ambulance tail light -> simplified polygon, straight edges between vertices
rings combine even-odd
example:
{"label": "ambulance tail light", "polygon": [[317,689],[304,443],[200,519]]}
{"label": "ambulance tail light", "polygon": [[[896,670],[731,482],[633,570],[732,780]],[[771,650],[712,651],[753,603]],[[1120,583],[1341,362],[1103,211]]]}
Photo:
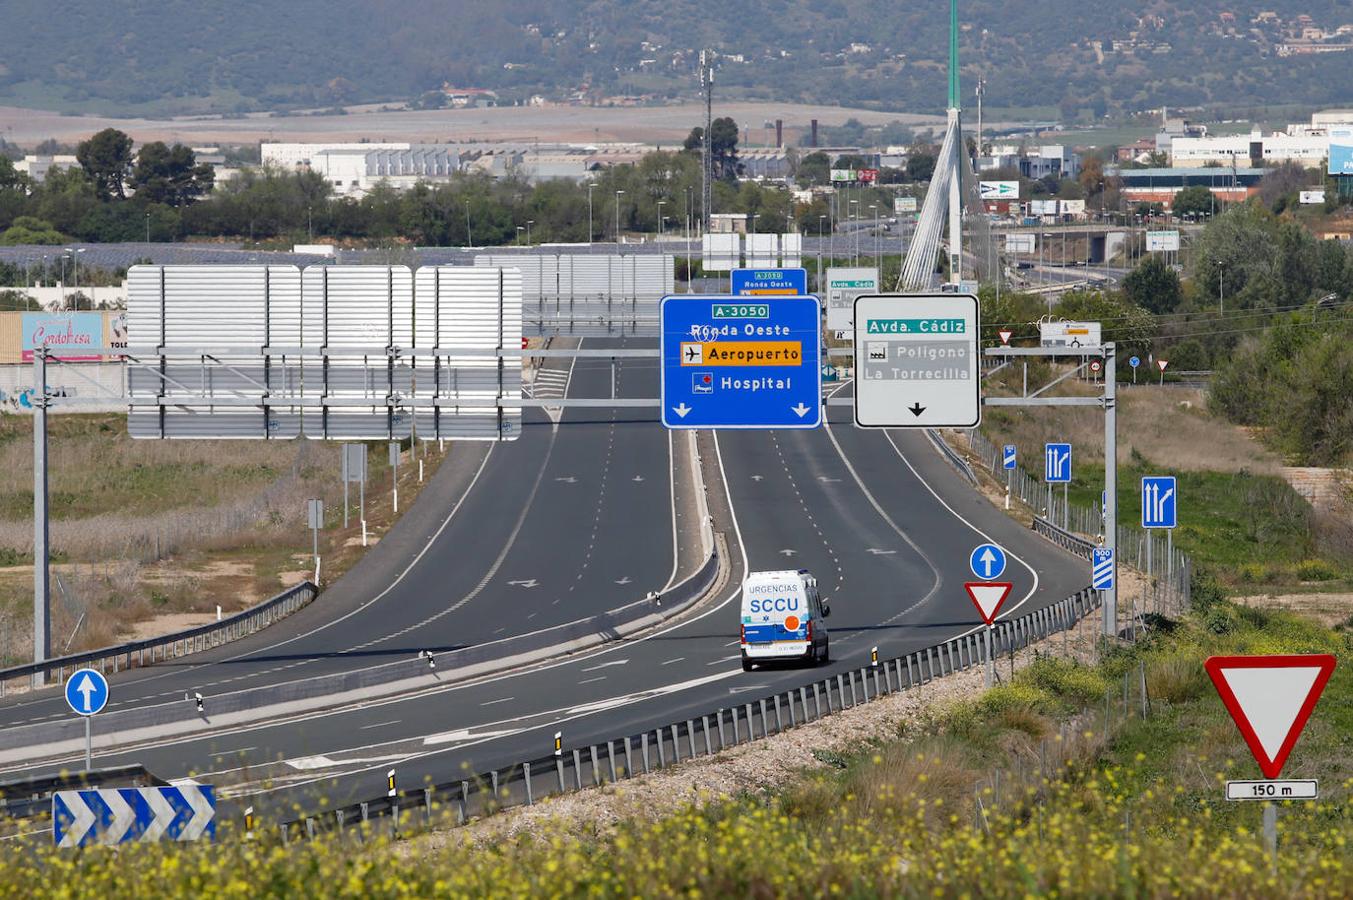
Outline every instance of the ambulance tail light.
{"label": "ambulance tail light", "polygon": [[808,619],[805,624],[806,632],[806,640],[811,642],[813,637],[813,629],[812,620]]}
{"label": "ambulance tail light", "polygon": [[740,643],[746,644],[746,627],[743,623],[740,627]]}

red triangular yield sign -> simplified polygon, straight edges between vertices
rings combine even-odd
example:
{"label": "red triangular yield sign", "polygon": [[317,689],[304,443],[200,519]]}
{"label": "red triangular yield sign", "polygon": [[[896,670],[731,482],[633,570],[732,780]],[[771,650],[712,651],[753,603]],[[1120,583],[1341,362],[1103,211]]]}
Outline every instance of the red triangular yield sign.
{"label": "red triangular yield sign", "polygon": [[1013,587],[1012,583],[1006,582],[966,582],[964,586],[983,620],[986,624],[992,625],[1000,609]]}
{"label": "red triangular yield sign", "polygon": [[1164,359],[1157,359],[1156,363],[1162,373],[1166,369],[1168,365],[1168,361]]}
{"label": "red triangular yield sign", "polygon": [[1001,340],[1002,344],[1008,344],[1014,332],[1010,330],[999,330],[998,334]]}
{"label": "red triangular yield sign", "polygon": [[1326,654],[1309,655],[1217,656],[1206,660],[1205,669],[1266,778],[1277,778],[1321,695],[1336,665],[1336,657]]}

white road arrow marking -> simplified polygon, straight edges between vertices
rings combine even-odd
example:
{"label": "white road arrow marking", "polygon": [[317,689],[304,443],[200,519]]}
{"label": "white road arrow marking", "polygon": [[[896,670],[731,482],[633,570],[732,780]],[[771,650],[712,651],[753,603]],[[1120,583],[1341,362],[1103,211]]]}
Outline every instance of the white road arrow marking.
{"label": "white road arrow marking", "polygon": [[630,659],[620,659],[606,662],[594,666],[581,669],[582,672],[591,672],[610,667],[624,665],[628,663]]}
{"label": "white road arrow marking", "polygon": [[641,475],[636,475],[632,480],[633,482],[640,483],[646,479]]}
{"label": "white road arrow marking", "polygon": [[729,694],[738,694],[758,690],[766,689],[769,686],[762,684],[757,684],[755,685],[748,685],[735,688],[729,688]]}
{"label": "white road arrow marking", "polygon": [[796,551],[792,549],[783,549],[778,552],[787,557],[791,557],[796,554]]}
{"label": "white road arrow marking", "polygon": [[896,553],[896,550],[887,550],[875,548],[870,548],[866,551],[872,555],[892,555]]}
{"label": "white road arrow marking", "polygon": [[684,418],[690,412],[692,408],[687,406],[683,401],[680,405],[673,407],[673,411],[681,418]]}
{"label": "white road arrow marking", "polygon": [[150,843],[158,841],[178,815],[158,787],[141,788],[141,793],[152,814],[152,819],[141,836],[141,842]]}
{"label": "white road arrow marking", "polygon": [[80,682],[75,689],[77,693],[81,694],[84,713],[90,713],[93,711],[91,695],[99,691],[88,674],[85,674]]}
{"label": "white road arrow marking", "polygon": [[100,797],[110,809],[112,816],[108,829],[101,835],[101,842],[106,845],[113,845],[122,841],[128,830],[135,821],[135,813],[133,809],[116,789],[100,792]]}
{"label": "white road arrow marking", "polygon": [[513,580],[508,582],[509,585],[522,587],[528,589],[533,588],[539,585],[539,582],[533,578],[532,579],[520,580]]}
{"label": "white road arrow marking", "polygon": [[92,811],[80,796],[78,791],[63,791],[57,794],[72,814],[73,819],[65,831],[58,846],[63,847],[74,847],[78,846],[95,821],[95,817]]}
{"label": "white road arrow marking", "polygon": [[753,481],[760,482],[765,477],[761,475],[752,475],[751,477]]}
{"label": "white road arrow marking", "polygon": [[619,579],[615,580],[615,584],[623,586],[632,583],[632,579],[626,575]]}
{"label": "white road arrow marking", "polygon": [[577,483],[578,479],[573,475],[568,476],[556,477],[554,481],[571,484]]}
{"label": "white road arrow marking", "polygon": [[822,476],[818,476],[818,480],[822,483],[826,484],[833,483],[839,483],[841,479],[833,478],[823,475]]}
{"label": "white road arrow marking", "polygon": [[201,837],[214,816],[214,809],[200,787],[184,785],[179,788],[181,794],[193,811],[193,816],[180,833],[178,840],[183,841],[195,840]]}

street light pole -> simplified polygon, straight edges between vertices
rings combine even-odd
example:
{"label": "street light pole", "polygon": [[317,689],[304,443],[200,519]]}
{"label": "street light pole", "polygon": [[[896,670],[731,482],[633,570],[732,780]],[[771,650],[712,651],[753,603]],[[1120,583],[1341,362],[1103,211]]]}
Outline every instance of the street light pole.
{"label": "street light pole", "polygon": [[664,200],[660,200],[656,202],[658,218],[658,234],[660,238],[663,234],[664,228],[663,206],[668,202]]}
{"label": "street light pole", "polygon": [[588,243],[589,249],[593,244],[594,233],[593,230],[593,191],[596,187],[596,183],[589,183],[587,187],[588,193]]}
{"label": "street light pole", "polygon": [[1220,305],[1219,312],[1219,317],[1224,316],[1224,282],[1223,278],[1224,270],[1224,263],[1216,259],[1215,263],[1218,268],[1219,300]]}
{"label": "street light pole", "polygon": [[526,226],[526,231],[527,247],[532,246],[530,227],[534,222],[534,220],[528,220]]}
{"label": "street light pole", "polygon": [[473,248],[471,224],[470,202],[467,198],[465,202],[467,234],[467,248]]}
{"label": "street light pole", "polygon": [[626,192],[622,189],[615,190],[615,236],[614,234],[617,255],[620,251],[620,197]]}

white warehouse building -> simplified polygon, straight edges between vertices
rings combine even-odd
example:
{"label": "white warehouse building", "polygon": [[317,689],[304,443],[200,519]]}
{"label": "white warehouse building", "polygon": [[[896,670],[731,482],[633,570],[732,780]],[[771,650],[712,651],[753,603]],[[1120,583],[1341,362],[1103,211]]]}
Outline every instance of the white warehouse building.
{"label": "white warehouse building", "polygon": [[1171,166],[1182,168],[1199,167],[1211,164],[1227,167],[1248,168],[1258,166],[1275,166],[1291,161],[1305,167],[1323,167],[1328,159],[1328,137],[1322,133],[1285,133],[1277,132],[1266,135],[1257,129],[1246,135],[1195,137],[1174,137],[1170,144]]}
{"label": "white warehouse building", "polygon": [[318,173],[329,182],[335,195],[361,197],[382,181],[399,190],[408,188],[421,181],[435,182],[450,179],[460,168],[460,153],[447,145],[425,145],[404,143],[388,144],[271,144],[264,143],[261,156],[263,164],[290,170],[308,170]]}

